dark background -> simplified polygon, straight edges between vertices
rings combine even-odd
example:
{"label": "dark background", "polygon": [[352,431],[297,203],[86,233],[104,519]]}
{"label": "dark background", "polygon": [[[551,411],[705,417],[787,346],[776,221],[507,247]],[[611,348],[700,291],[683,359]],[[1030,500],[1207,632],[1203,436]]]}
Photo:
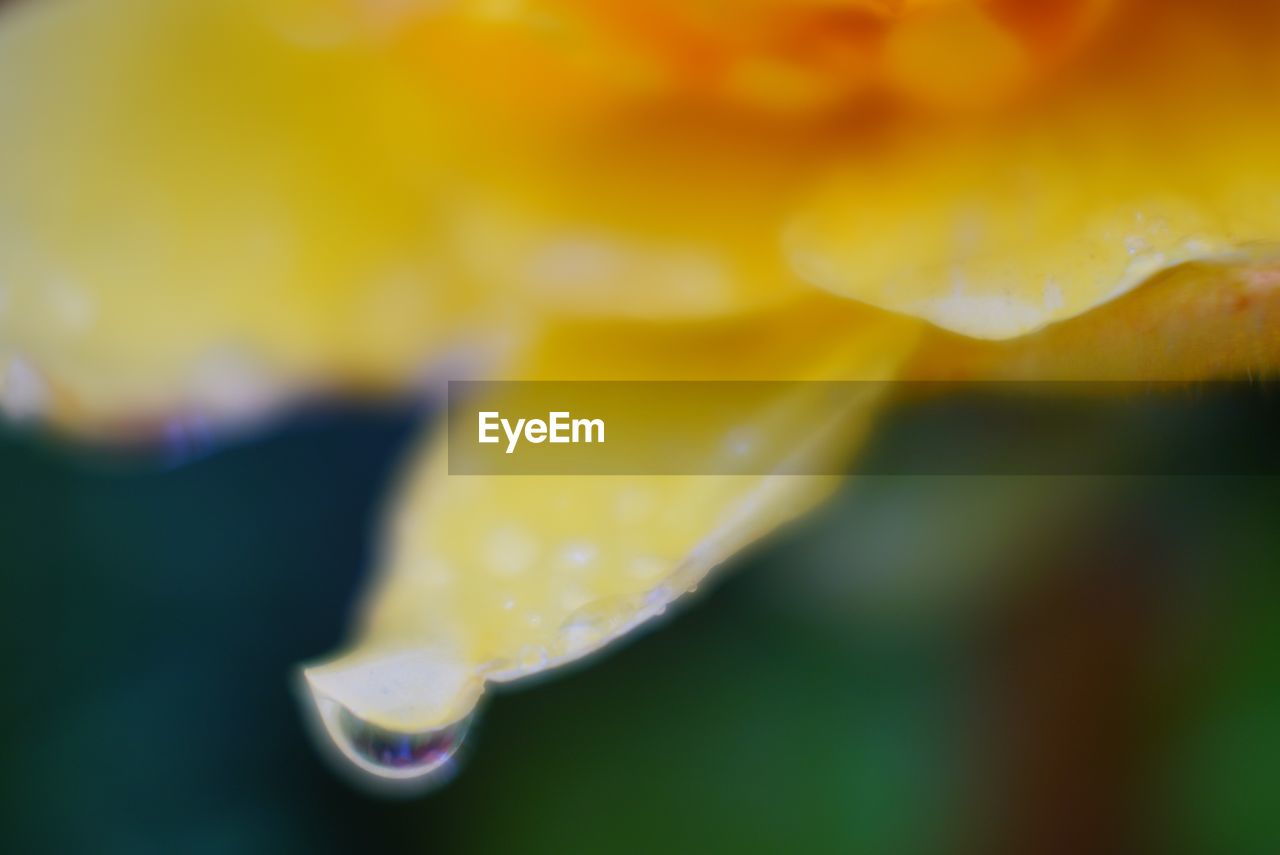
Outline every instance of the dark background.
{"label": "dark background", "polygon": [[[855,477],[829,507],[736,560],[720,582],[661,626],[582,668],[495,695],[472,732],[459,778],[415,801],[387,801],[351,788],[310,745],[290,685],[295,664],[336,648],[363,577],[381,496],[421,416],[407,410],[315,411],[194,460],[76,450],[24,429],[0,433],[0,608],[5,703],[0,708],[0,850],[17,853],[498,852],[1039,852],[1277,853],[1280,849],[1280,483],[1276,478]],[[942,407],[911,426],[913,441],[943,444],[966,417]],[[1276,423],[1243,423],[1230,407],[1199,416],[1220,420],[1224,434],[1274,442]],[[1173,456],[1187,447],[1174,424],[1151,439]]]}

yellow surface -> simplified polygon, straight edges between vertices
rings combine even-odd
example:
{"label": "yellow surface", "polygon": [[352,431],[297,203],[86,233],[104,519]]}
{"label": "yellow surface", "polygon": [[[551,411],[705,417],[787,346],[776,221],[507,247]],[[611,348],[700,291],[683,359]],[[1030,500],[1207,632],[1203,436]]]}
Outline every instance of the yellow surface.
{"label": "yellow surface", "polygon": [[1243,246],[1280,238],[1280,62],[1272,45],[1280,29],[1280,11],[1249,2],[1203,3],[1175,0],[1147,6],[1149,14],[1129,16],[1071,72],[1040,96],[979,121],[972,117],[924,118],[889,127],[856,145],[797,208],[785,237],[789,257],[802,277],[836,293],[926,319],[955,332],[983,338],[1009,338],[1091,309],[1182,262],[1226,258]]}
{"label": "yellow surface", "polygon": [[[981,338],[1007,338],[1086,311],[1187,260],[1218,261],[1280,234],[1279,11],[1256,0],[892,2],[615,3],[611,0],[374,4],[343,0],[26,0],[0,16],[0,380],[11,412],[39,411],[72,428],[148,426],[178,410],[243,419],[300,390],[356,385],[404,386],[449,347],[498,342],[555,317],[691,320],[779,311],[815,287]],[[756,99],[742,81],[771,81]]]}
{"label": "yellow surface", "polygon": [[380,58],[365,50],[311,52],[283,39],[239,0],[72,0],[68,2],[13,4],[0,15],[0,127],[4,127],[0,175],[0,360],[23,360],[46,382],[53,416],[69,423],[140,422],[190,408],[238,418],[299,385],[343,381],[400,382],[454,334],[468,295],[431,239],[439,227],[433,200],[418,188],[424,175],[403,169],[404,153],[426,137],[408,96]]}
{"label": "yellow surface", "polygon": [[977,341],[938,331],[928,335],[904,372],[906,378],[929,380],[1100,381],[1188,382],[1211,379],[1270,378],[1280,367],[1280,254],[1259,251],[1219,263],[1192,264],[1166,272],[1139,288],[1090,313],[1051,325],[1032,335],[1001,342]]}
{"label": "yellow surface", "polygon": [[[452,662],[483,679],[507,681],[590,652],[665,608],[731,554],[812,506],[837,484],[837,477],[783,475],[579,476],[449,476],[444,442],[436,439],[420,452],[390,516],[383,569],[360,621],[351,656],[318,669],[342,671],[351,661],[375,668],[380,658],[426,648],[435,660]],[[580,325],[555,329],[533,346],[514,374],[523,379],[584,380],[881,380],[891,378],[918,338],[918,324],[818,298],[789,311],[780,325],[772,317],[678,327],[640,324]],[[450,680],[441,689],[459,699],[417,698],[413,704],[354,688],[335,698],[369,722],[391,729],[419,730],[448,724],[473,704],[474,683]],[[782,443],[789,453],[828,456],[849,451],[868,427],[873,398],[828,426],[802,421],[805,429]],[[727,437],[746,427],[765,433],[778,421],[763,417],[754,424],[714,424],[718,414],[709,408],[699,414]],[[815,406],[785,388],[773,408]],[[829,403],[814,409],[830,414]]]}
{"label": "yellow surface", "polygon": [[[373,3],[353,0],[18,0],[0,11],[0,410],[82,431],[146,428],[178,412],[241,420],[309,389],[403,389],[455,345],[493,345],[492,375],[510,379],[887,379],[909,359],[925,319],[936,326],[911,376],[1126,378],[1241,374],[1277,364],[1275,243],[1280,237],[1280,7],[1264,0],[560,0]],[[442,448],[428,443],[413,461],[389,515],[382,568],[345,657],[310,672],[311,687],[369,723],[397,729],[428,729],[464,717],[488,681],[523,676],[591,651],[656,613],[730,554],[821,499],[830,480],[792,477],[449,477]],[[865,413],[783,438],[805,453],[839,454],[865,430]],[[962,341],[1036,333],[1010,345]]]}

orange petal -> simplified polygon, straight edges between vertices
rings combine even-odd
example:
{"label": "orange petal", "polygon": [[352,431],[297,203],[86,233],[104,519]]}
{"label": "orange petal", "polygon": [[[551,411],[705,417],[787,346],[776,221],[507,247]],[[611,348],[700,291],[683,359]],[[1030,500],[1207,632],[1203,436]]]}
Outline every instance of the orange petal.
{"label": "orange petal", "polygon": [[1210,4],[1182,1],[1138,6],[1070,78],[1039,93],[1019,110],[995,117],[902,122],[852,146],[842,164],[821,181],[790,223],[786,244],[792,263],[804,278],[835,293],[923,318],[950,330],[986,339],[1016,336],[1090,309],[1183,262],[1227,257],[1250,244],[1280,239],[1280,77],[1274,39],[1280,35],[1280,15],[1248,0]]}

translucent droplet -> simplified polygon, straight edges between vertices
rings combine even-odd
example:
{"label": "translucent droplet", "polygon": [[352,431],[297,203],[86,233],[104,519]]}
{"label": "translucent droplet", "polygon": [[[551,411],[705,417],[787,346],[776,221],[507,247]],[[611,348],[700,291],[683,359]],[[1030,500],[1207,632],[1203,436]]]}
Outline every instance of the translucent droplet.
{"label": "translucent droplet", "polygon": [[494,682],[505,682],[515,680],[539,672],[546,668],[550,660],[547,650],[539,645],[522,645],[511,657],[494,660],[483,669],[487,679]]}
{"label": "translucent droplet", "polygon": [[423,733],[399,733],[374,726],[357,718],[343,707],[339,713],[342,731],[351,750],[367,762],[382,770],[415,775],[429,773],[447,762],[456,752],[465,737],[466,723]]}
{"label": "translucent droplet", "polygon": [[594,650],[606,642],[609,636],[608,620],[601,616],[589,614],[579,614],[569,619],[560,629],[561,654],[569,656],[579,656]]}
{"label": "translucent droplet", "polygon": [[330,699],[317,700],[321,718],[330,741],[344,759],[373,777],[375,781],[397,786],[409,785],[415,787],[437,783],[448,776],[454,767],[454,759],[465,738],[472,716],[443,728],[416,732],[392,730],[365,721],[340,704]]}
{"label": "translucent droplet", "polygon": [[584,541],[577,541],[564,545],[559,556],[563,565],[572,568],[586,568],[596,560],[599,550],[594,544]]}
{"label": "translucent droplet", "polygon": [[519,666],[529,671],[541,670],[548,662],[548,655],[546,650],[538,645],[523,645],[518,650],[516,656]]}
{"label": "translucent droplet", "polygon": [[612,623],[616,622],[616,615],[595,603],[579,610],[568,618],[561,627],[562,634],[577,646],[598,641],[607,635]]}
{"label": "translucent droplet", "polygon": [[339,770],[359,771],[354,782],[388,792],[419,792],[448,778],[454,769],[453,758],[461,745],[483,690],[483,680],[449,648],[428,647],[352,653],[302,670],[302,677],[313,728],[322,745],[328,747]]}
{"label": "translucent droplet", "polygon": [[50,394],[44,379],[30,363],[20,358],[11,358],[7,362],[0,358],[0,414],[16,421],[25,421],[41,416],[48,407]]}
{"label": "translucent droplet", "polygon": [[660,612],[665,604],[651,606],[642,598],[627,596],[616,596],[592,602],[570,615],[559,628],[559,638],[565,655],[574,656],[582,655],[603,645]]}

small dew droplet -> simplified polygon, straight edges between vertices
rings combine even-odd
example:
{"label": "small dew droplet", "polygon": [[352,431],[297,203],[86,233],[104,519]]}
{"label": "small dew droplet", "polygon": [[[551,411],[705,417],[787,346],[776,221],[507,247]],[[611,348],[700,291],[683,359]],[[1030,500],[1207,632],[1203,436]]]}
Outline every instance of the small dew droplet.
{"label": "small dew droplet", "polygon": [[576,541],[565,545],[561,550],[560,559],[565,566],[573,568],[586,568],[596,560],[599,550],[594,544],[584,541]]}
{"label": "small dew droplet", "polygon": [[517,652],[516,657],[519,667],[532,671],[540,669],[546,666],[549,657],[545,649],[537,645],[523,645]]}
{"label": "small dew droplet", "polygon": [[25,421],[38,417],[47,409],[49,402],[49,391],[44,379],[28,362],[20,358],[13,358],[5,362],[0,359],[0,415],[4,415],[15,421]]}
{"label": "small dew droplet", "polygon": [[521,646],[509,656],[499,657],[487,663],[481,670],[487,680],[496,683],[512,681],[537,673],[545,669],[550,661],[548,650],[544,646],[531,644]]}
{"label": "small dew droplet", "polygon": [[443,728],[418,732],[404,732],[383,728],[361,719],[341,704],[329,700],[322,702],[321,714],[332,742],[345,758],[367,773],[384,782],[423,783],[436,780],[452,768],[451,762],[464,740],[471,718],[467,718]]}
{"label": "small dew droplet", "polygon": [[603,635],[598,628],[589,622],[577,620],[569,622],[563,627],[561,635],[565,653],[569,655],[578,655],[591,649],[600,643]]}

